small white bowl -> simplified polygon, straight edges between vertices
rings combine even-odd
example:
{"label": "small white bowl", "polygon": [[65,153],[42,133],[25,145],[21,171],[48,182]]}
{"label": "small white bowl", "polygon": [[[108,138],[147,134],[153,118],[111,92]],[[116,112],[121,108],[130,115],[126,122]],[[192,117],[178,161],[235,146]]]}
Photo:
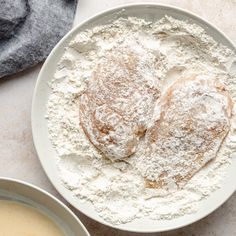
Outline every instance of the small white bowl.
{"label": "small white bowl", "polygon": [[61,183],[56,163],[57,154],[54,149],[48,135],[47,120],[45,119],[46,111],[46,107],[51,90],[48,84],[52,80],[57,64],[62,56],[65,48],[74,37],[80,32],[93,27],[111,22],[120,17],[127,17],[132,16],[142,18],[148,21],[155,21],[167,15],[171,16],[180,20],[185,20],[197,24],[206,30],[206,32],[218,42],[223,44],[236,52],[236,50],[232,42],[219,30],[206,21],[192,13],[172,6],[149,3],[151,4],[146,4],[133,4],[117,7],[100,13],[92,17],[78,25],[67,34],[55,47],[45,62],[39,74],[34,93],[32,108],[32,127],[34,143],[41,163],[47,175],[52,183],[58,191],[69,203],[89,217],[103,224],[123,230],[137,232],[160,232],[174,229],[185,226],[203,218],[215,210],[227,200],[233,193],[236,189],[236,159],[232,159],[232,163],[227,170],[227,174],[222,184],[222,187],[211,194],[208,198],[201,202],[199,209],[196,213],[182,216],[178,218],[170,220],[154,220],[143,218],[125,224],[117,225],[113,225],[103,220],[95,210],[92,204],[88,202],[83,202]]}
{"label": "small white bowl", "polygon": [[59,226],[66,236],[90,236],[86,229],[71,210],[61,202],[53,196],[45,191],[37,187],[27,183],[18,180],[7,178],[0,178],[0,199],[8,200],[12,200],[18,202],[24,203],[42,211],[52,219]]}

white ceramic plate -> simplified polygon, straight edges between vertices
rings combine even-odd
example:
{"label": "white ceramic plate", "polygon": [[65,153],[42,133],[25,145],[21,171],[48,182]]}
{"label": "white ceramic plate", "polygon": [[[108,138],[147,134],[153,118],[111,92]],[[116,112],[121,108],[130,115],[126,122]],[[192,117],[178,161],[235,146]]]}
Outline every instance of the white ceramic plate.
{"label": "white ceramic plate", "polygon": [[26,204],[42,211],[52,219],[56,223],[60,226],[66,236],[89,236],[89,234],[83,225],[69,208],[62,203],[57,199],[43,190],[37,187],[27,183],[18,180],[7,178],[0,178],[0,199],[9,200],[20,202]]}
{"label": "white ceramic plate", "polygon": [[149,21],[155,21],[162,18],[165,14],[181,20],[187,20],[190,22],[198,24],[206,30],[208,34],[212,36],[217,41],[235,50],[234,46],[226,36],[210,24],[199,17],[193,14],[174,7],[152,4],[138,4],[136,5],[127,5],[106,11],[99,14],[82,23],[69,32],[56,46],[48,57],[43,66],[39,75],[34,94],[32,109],[32,126],[34,142],[42,165],[51,182],[64,198],[76,208],[91,218],[109,226],[128,231],[143,232],[158,232],[175,229],[192,223],[206,216],[216,209],[228,199],[236,189],[236,159],[233,159],[233,162],[228,169],[226,178],[224,180],[222,188],[212,193],[210,197],[201,202],[200,208],[195,214],[187,215],[171,220],[152,220],[144,218],[136,220],[130,223],[116,226],[109,224],[99,217],[90,203],[83,203],[77,198],[67,189],[61,184],[55,162],[56,153],[49,139],[47,126],[47,122],[45,118],[47,101],[51,91],[48,85],[52,78],[55,71],[57,62],[60,60],[65,48],[71,39],[81,31],[102,24],[108,23],[120,17],[134,16],[143,18]]}

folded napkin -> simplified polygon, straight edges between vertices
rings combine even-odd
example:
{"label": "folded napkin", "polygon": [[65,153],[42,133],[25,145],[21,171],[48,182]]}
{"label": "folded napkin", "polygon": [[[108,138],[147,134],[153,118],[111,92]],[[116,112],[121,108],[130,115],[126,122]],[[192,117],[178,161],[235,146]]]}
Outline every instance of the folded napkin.
{"label": "folded napkin", "polygon": [[77,0],[0,0],[0,78],[23,70],[40,62],[45,59],[55,45],[65,34],[71,28],[75,13]]}

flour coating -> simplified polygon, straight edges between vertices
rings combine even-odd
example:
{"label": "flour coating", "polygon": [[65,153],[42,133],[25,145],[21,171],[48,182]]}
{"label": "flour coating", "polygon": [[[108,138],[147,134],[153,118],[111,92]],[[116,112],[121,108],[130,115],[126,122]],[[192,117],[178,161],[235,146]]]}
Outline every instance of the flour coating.
{"label": "flour coating", "polygon": [[[80,33],[71,41],[59,63],[51,84],[52,91],[47,106],[47,114],[49,135],[53,145],[58,154],[58,166],[61,180],[67,188],[71,190],[78,198],[92,203],[95,209],[103,219],[113,224],[119,224],[126,223],[138,218],[147,217],[151,219],[171,219],[196,212],[201,201],[206,198],[214,191],[220,187],[228,166],[230,165],[232,153],[236,151],[236,127],[235,106],[231,119],[231,125],[229,133],[225,139],[215,159],[208,164],[200,171],[191,178],[189,182],[180,189],[176,190],[175,186],[164,189],[146,188],[142,174],[154,164],[147,162],[148,166],[141,161],[143,152],[141,144],[135,154],[121,161],[113,162],[103,156],[91,143],[86,136],[79,122],[78,98],[84,91],[96,65],[101,60],[106,57],[108,51],[121,44],[146,50],[144,57],[148,59],[156,57],[158,66],[154,74],[160,82],[162,93],[180,77],[190,77],[194,75],[208,75],[221,81],[229,92],[234,103],[236,103],[236,83],[235,56],[231,50],[213,40],[201,27],[167,16],[156,22],[148,22],[142,19],[135,18],[119,19],[110,24],[95,27]],[[161,113],[157,106],[155,112],[155,118]],[[151,76],[147,70],[143,73]]]}

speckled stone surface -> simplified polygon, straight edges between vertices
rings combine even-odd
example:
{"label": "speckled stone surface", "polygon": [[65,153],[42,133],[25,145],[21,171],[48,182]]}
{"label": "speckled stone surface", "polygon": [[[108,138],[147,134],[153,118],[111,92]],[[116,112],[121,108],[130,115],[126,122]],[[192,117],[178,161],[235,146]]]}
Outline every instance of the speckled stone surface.
{"label": "speckled stone surface", "polygon": [[[8,78],[0,80],[0,176],[12,177],[27,181],[36,185],[44,189],[62,199],[50,183],[45,174],[38,160],[33,144],[31,132],[30,116],[32,96],[37,76],[39,72],[41,65],[40,65],[24,72]],[[141,234],[129,233],[109,228],[98,223],[75,211],[90,232],[92,236],[136,236],[140,235],[163,236],[236,236],[236,192],[223,206],[207,217],[196,223],[181,229],[169,232],[157,234]],[[193,11],[217,26],[230,37],[233,42],[236,43],[235,19],[236,9],[236,0],[217,0],[213,1],[201,0],[157,0],[155,2],[173,5]],[[121,4],[135,2],[142,2],[137,0],[99,0],[99,4],[95,4],[95,0],[79,0],[75,24],[85,19],[102,10]]]}

